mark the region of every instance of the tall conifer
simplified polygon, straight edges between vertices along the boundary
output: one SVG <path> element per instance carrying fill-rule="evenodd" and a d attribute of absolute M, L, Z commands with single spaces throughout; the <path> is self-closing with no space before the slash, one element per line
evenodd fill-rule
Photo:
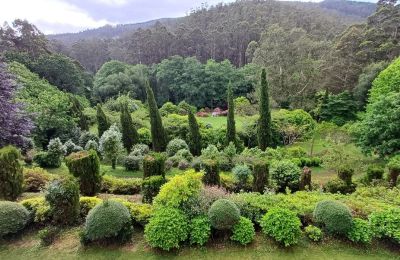
<path fill-rule="evenodd" d="M 202 146 L 201 141 L 201 137 L 198 124 L 196 119 L 191 109 L 189 109 L 188 112 L 189 135 L 189 146 L 191 153 L 195 156 L 199 156 L 201 153 L 201 148 Z"/>
<path fill-rule="evenodd" d="M 98 135 L 100 139 L 101 137 L 105 131 L 107 131 L 110 127 L 111 126 L 100 104 L 97 104 L 97 113 L 98 131 Z"/>
<path fill-rule="evenodd" d="M 259 148 L 264 151 L 267 147 L 272 145 L 272 129 L 271 131 L 272 123 L 271 114 L 269 100 L 269 93 L 268 83 L 266 77 L 266 72 L 263 68 L 261 76 L 261 80 L 259 104 L 259 113 L 260 115 L 258 123 L 258 127 L 257 131 Z"/>
<path fill-rule="evenodd" d="M 131 152 L 131 149 L 134 144 L 138 143 L 138 139 L 139 139 L 137 131 L 134 125 L 133 124 L 131 116 L 129 112 L 127 104 L 123 104 L 121 107 L 120 121 L 122 129 L 122 139 L 124 147 L 127 150 L 128 154 Z"/>
<path fill-rule="evenodd" d="M 233 94 L 232 85 L 230 81 L 229 83 L 227 93 L 228 113 L 227 119 L 227 123 L 226 140 L 225 141 L 227 146 L 231 142 L 233 142 L 236 146 L 236 131 L 235 127 L 234 110 L 234 105 Z"/>

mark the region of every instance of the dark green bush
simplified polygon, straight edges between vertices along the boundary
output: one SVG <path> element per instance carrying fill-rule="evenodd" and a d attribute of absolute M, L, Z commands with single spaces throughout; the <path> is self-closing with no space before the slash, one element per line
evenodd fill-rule
<path fill-rule="evenodd" d="M 131 195 L 140 193 L 143 180 L 140 178 L 118 178 L 113 176 L 107 175 L 106 175 L 102 177 L 101 192 L 114 194 Z"/>
<path fill-rule="evenodd" d="M 109 200 L 97 205 L 91 210 L 86 218 L 84 229 L 82 236 L 82 243 L 86 244 L 90 242 L 114 242 L 123 243 L 127 242 L 131 239 L 133 232 L 133 228 L 131 222 L 131 216 L 127 208 L 120 202 Z"/>
<path fill-rule="evenodd" d="M 351 185 L 352 183 L 352 177 L 354 173 L 354 169 L 346 167 L 341 167 L 338 171 L 338 178 L 344 181 L 347 185 Z"/>
<path fill-rule="evenodd" d="M 207 185 L 220 185 L 220 178 L 219 173 L 220 169 L 219 168 L 219 164 L 217 160 L 214 160 L 208 159 L 203 161 L 203 165 L 205 173 L 204 172 L 203 179 L 203 183 Z"/>
<path fill-rule="evenodd" d="M 1 149 L 0 150 L 0 199 L 4 199 L 13 200 L 17 198 L 23 191 L 23 174 L 22 167 L 19 161 L 20 155 L 19 151 L 14 147 L 8 146 Z"/>
<path fill-rule="evenodd" d="M 66 158 L 66 164 L 69 170 L 75 177 L 79 178 L 80 185 L 80 189 L 81 193 L 88 196 L 92 196 L 99 192 L 101 187 L 101 181 L 102 177 L 100 173 L 100 161 L 96 151 L 92 150 L 88 152 L 84 151 L 73 153 Z"/>
<path fill-rule="evenodd" d="M 384 170 L 382 167 L 375 165 L 370 165 L 367 169 L 366 178 L 368 182 L 369 183 L 373 181 L 374 180 L 379 180 L 383 178 Z"/>
<path fill-rule="evenodd" d="M 239 165 L 235 166 L 232 170 L 232 172 L 238 184 L 238 190 L 241 190 L 245 188 L 249 178 L 251 174 L 251 170 L 250 169 L 247 165 L 243 164 L 244 165 Z"/>
<path fill-rule="evenodd" d="M 311 241 L 318 242 L 322 240 L 323 234 L 320 228 L 316 227 L 312 225 L 308 225 L 304 230 L 306 235 Z"/>
<path fill-rule="evenodd" d="M 139 170 L 142 163 L 144 157 L 139 155 L 140 156 L 129 155 L 124 158 L 124 164 L 126 171 L 137 171 Z"/>
<path fill-rule="evenodd" d="M 352 227 L 352 218 L 351 213 L 348 207 L 341 203 L 336 201 L 329 200 L 325 200 L 318 203 L 315 208 L 313 215 L 315 222 L 324 227 L 327 233 L 334 235 L 342 235 L 346 236 L 350 231 Z"/>
<path fill-rule="evenodd" d="M 354 242 L 367 244 L 371 243 L 373 235 L 373 233 L 369 224 L 369 222 L 362 219 L 356 218 L 354 218 L 352 227 L 347 236 L 350 240 Z"/>
<path fill-rule="evenodd" d="M 370 224 L 373 231 L 376 236 L 380 238 L 384 237 L 392 240 L 398 244 L 400 244 L 400 208 L 394 208 L 385 211 L 377 212 L 372 213 L 369 217 Z"/>
<path fill-rule="evenodd" d="M 147 155 L 146 155 L 143 160 L 143 167 L 144 177 L 142 178 L 146 178 L 152 176 L 160 175 L 164 177 L 165 177 L 165 155 L 161 153 L 152 153 Z"/>
<path fill-rule="evenodd" d="M 208 212 L 208 214 L 212 227 L 219 230 L 227 230 L 231 229 L 234 225 L 238 223 L 240 219 L 240 212 L 237 206 L 233 202 L 226 199 L 219 199 L 212 204 Z"/>
<path fill-rule="evenodd" d="M 327 192 L 334 193 L 348 194 L 352 193 L 356 190 L 356 186 L 353 182 L 349 184 L 339 178 L 328 181 L 324 186 L 324 190 Z"/>
<path fill-rule="evenodd" d="M 50 176 L 47 171 L 39 167 L 35 167 L 33 168 L 24 168 L 23 173 L 23 178 L 24 180 L 23 185 L 24 191 L 29 192 L 39 192 L 43 190 L 48 183 L 50 179 Z"/>
<path fill-rule="evenodd" d="M 265 188 L 268 184 L 269 174 L 269 170 L 268 165 L 266 162 L 258 161 L 260 162 L 255 162 L 253 168 L 253 186 L 252 188 L 254 192 L 258 192 L 263 193 Z"/>
<path fill-rule="evenodd" d="M 49 141 L 48 150 L 47 152 L 41 152 L 35 155 L 34 160 L 34 162 L 38 164 L 40 167 L 49 168 L 57 168 L 61 166 L 61 158 L 65 152 L 62 144 L 59 138 L 56 138 Z"/>
<path fill-rule="evenodd" d="M 164 177 L 162 176 L 150 176 L 152 177 L 145 178 L 142 183 L 142 196 L 143 194 L 142 201 L 145 203 L 152 203 L 153 199 L 159 192 L 161 187 L 166 181 Z"/>
<path fill-rule="evenodd" d="M 271 166 L 270 171 L 271 175 L 271 179 L 277 187 L 280 192 L 284 191 L 287 187 L 294 191 L 298 190 L 299 186 L 299 182 L 300 176 L 301 171 L 299 167 L 289 160 L 283 160 L 279 161 L 275 161 Z"/>
<path fill-rule="evenodd" d="M 30 217 L 27 209 L 23 206 L 17 203 L 8 201 L 0 201 L 0 238 L 10 234 L 16 234 L 24 228 L 28 222 Z"/>
<path fill-rule="evenodd" d="M 400 174 L 400 154 L 391 158 L 388 163 L 387 166 L 389 169 L 389 182 L 392 187 L 396 186 L 398 178 L 398 177 Z"/>
<path fill-rule="evenodd" d="M 179 243 L 184 241 L 188 238 L 189 232 L 189 223 L 188 219 L 183 212 L 178 209 L 167 207 L 162 207 L 157 209 L 147 225 L 145 227 L 144 235 L 146 240 L 150 245 L 151 247 L 160 248 L 164 250 L 169 250 L 173 248 L 179 248 Z"/>
<path fill-rule="evenodd" d="M 230 239 L 234 241 L 238 242 L 243 245 L 247 245 L 253 241 L 255 235 L 255 231 L 254 226 L 251 220 L 244 217 L 240 217 L 240 219 L 238 223 L 233 226 L 233 233 Z"/>
<path fill-rule="evenodd" d="M 199 216 L 192 219 L 190 225 L 190 243 L 192 244 L 196 244 L 202 246 L 207 242 L 211 234 L 211 225 L 210 221 L 207 216 Z"/>
<path fill-rule="evenodd" d="M 61 179 L 56 180 L 50 183 L 45 196 L 46 200 L 49 204 L 53 222 L 60 225 L 70 225 L 75 223 L 79 215 L 79 187 L 77 183 L 74 179 L 65 177 Z"/>
<path fill-rule="evenodd" d="M 42 247 L 43 246 L 48 246 L 52 244 L 59 234 L 60 233 L 60 229 L 56 227 L 52 226 L 51 226 L 43 229 L 38 232 L 38 237 L 40 238 Z"/>
<path fill-rule="evenodd" d="M 275 239 L 276 241 L 281 243 L 286 246 L 296 245 L 301 235 L 301 222 L 295 213 L 287 209 L 283 208 L 273 208 L 267 212 L 261 220 L 260 223 L 263 233 Z"/>

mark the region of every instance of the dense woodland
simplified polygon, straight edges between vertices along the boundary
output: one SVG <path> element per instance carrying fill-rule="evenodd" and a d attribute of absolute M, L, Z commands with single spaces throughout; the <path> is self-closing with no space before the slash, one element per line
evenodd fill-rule
<path fill-rule="evenodd" d="M 53 255 L 66 238 L 59 234 L 66 234 L 74 248 L 100 246 L 82 253 L 90 258 L 120 249 L 106 247 L 110 243 L 129 243 L 131 247 L 123 249 L 138 257 L 159 255 L 155 248 L 178 254 L 181 247 L 199 257 L 192 245 L 206 246 L 206 258 L 212 258 L 216 249 L 236 247 L 225 241 L 248 246 L 251 252 L 239 249 L 245 259 L 276 250 L 284 254 L 305 251 L 319 259 L 325 249 L 357 255 L 392 259 L 398 256 L 400 240 L 400 3 L 395 0 L 381 0 L 376 4 L 336 0 L 310 3 L 253 0 L 210 6 L 204 5 L 181 18 L 155 20 L 139 24 L 108 26 L 79 33 L 46 36 L 30 21 L 17 19 L 0 27 L 0 180 L 0 239 L 7 244 L 0 249 L 0 256 L 18 254 L 23 242 L 12 236 L 22 232 L 28 247 L 40 240 L 41 247 L 33 253 Z M 44 247 L 53 243 L 57 245 L 54 253 Z M 291 245 L 294 251 L 285 251 Z"/>

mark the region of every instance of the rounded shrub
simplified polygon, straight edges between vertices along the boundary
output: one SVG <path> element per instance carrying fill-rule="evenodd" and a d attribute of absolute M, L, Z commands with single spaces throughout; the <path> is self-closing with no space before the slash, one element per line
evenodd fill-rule
<path fill-rule="evenodd" d="M 304 230 L 307 237 L 309 239 L 312 241 L 317 242 L 321 241 L 323 237 L 323 234 L 321 229 L 315 226 L 311 225 L 308 225 Z"/>
<path fill-rule="evenodd" d="M 243 245 L 246 245 L 252 242 L 254 238 L 255 234 L 255 232 L 254 225 L 250 219 L 244 217 L 240 217 L 240 219 L 238 223 L 233 226 L 233 233 L 230 239 L 234 241 L 238 242 Z"/>
<path fill-rule="evenodd" d="M 273 208 L 266 213 L 261 220 L 260 223 L 263 233 L 274 238 L 277 242 L 281 243 L 286 246 L 296 245 L 301 235 L 301 222 L 295 213 L 287 209 L 283 208 Z"/>
<path fill-rule="evenodd" d="M 196 244 L 202 246 L 207 242 L 211 234 L 211 225 L 210 221 L 207 216 L 199 216 L 192 219 L 190 225 L 190 244 Z"/>
<path fill-rule="evenodd" d="M 136 144 L 132 147 L 132 151 L 130 155 L 143 155 L 143 156 L 149 153 L 150 151 L 150 150 L 149 146 L 145 144 L 139 143 L 140 144 Z"/>
<path fill-rule="evenodd" d="M 69 170 L 75 177 L 79 178 L 80 185 L 80 189 L 81 193 L 85 195 L 92 196 L 99 192 L 101 187 L 101 181 L 102 177 L 100 173 L 100 161 L 96 151 L 92 150 L 88 151 L 84 151 L 73 153 L 66 158 L 66 164 Z"/>
<path fill-rule="evenodd" d="M 349 194 L 354 192 L 356 190 L 356 186 L 354 183 L 350 183 L 350 184 L 342 180 L 342 179 L 337 178 L 329 181 L 324 185 L 324 189 L 326 192 L 333 193 Z"/>
<path fill-rule="evenodd" d="M 98 241 L 104 241 L 108 242 L 115 241 L 122 243 L 129 241 L 131 239 L 133 232 L 133 228 L 131 222 L 131 216 L 127 208 L 120 202 L 109 200 L 95 206 L 89 213 L 86 219 L 82 239 L 83 243 Z"/>
<path fill-rule="evenodd" d="M 373 233 L 370 226 L 368 221 L 362 219 L 356 218 L 354 218 L 352 227 L 347 236 L 350 240 L 354 242 L 367 244 L 371 243 L 373 235 Z"/>
<path fill-rule="evenodd" d="M 50 179 L 50 177 L 49 173 L 45 170 L 39 167 L 35 167 L 33 168 L 24 168 L 23 173 L 23 177 L 24 181 L 23 183 L 24 191 L 29 192 L 39 192 L 45 188 Z"/>
<path fill-rule="evenodd" d="M 57 224 L 64 225 L 69 225 L 75 223 L 79 215 L 79 187 L 77 183 L 74 179 L 65 177 L 54 181 L 49 184 L 45 197 L 48 202 L 50 206 L 50 210 L 52 217 L 53 221 Z"/>
<path fill-rule="evenodd" d="M 232 172 L 238 182 L 239 186 L 239 189 L 243 189 L 245 186 L 251 174 L 251 170 L 250 169 L 247 165 L 243 164 L 244 165 L 239 165 L 235 166 L 232 170 Z"/>
<path fill-rule="evenodd" d="M 25 227 L 28 222 L 30 217 L 27 209 L 23 206 L 17 203 L 8 201 L 0 201 L 0 238 L 10 234 L 14 234 L 19 232 Z"/>
<path fill-rule="evenodd" d="M 272 164 L 270 170 L 272 182 L 273 181 L 277 187 L 279 191 L 285 191 L 286 187 L 290 188 L 292 190 L 297 190 L 299 185 L 299 182 L 301 171 L 299 167 L 296 164 L 289 160 L 284 160 L 280 161 L 276 161 Z"/>
<path fill-rule="evenodd" d="M 149 223 L 145 226 L 144 237 L 151 247 L 164 249 L 168 251 L 173 248 L 179 248 L 179 244 L 184 241 L 188 238 L 189 230 L 189 223 L 188 219 L 185 215 L 181 210 L 169 207 L 161 207 L 156 210 L 153 215 L 150 219 Z"/>
<path fill-rule="evenodd" d="M 21 194 L 23 190 L 23 172 L 22 167 L 19 161 L 20 155 L 19 151 L 15 147 L 11 146 L 7 146 L 0 149 L 0 198 L 4 199 L 13 200 L 17 198 Z"/>
<path fill-rule="evenodd" d="M 352 218 L 351 213 L 348 207 L 343 204 L 342 203 L 330 200 L 326 200 L 318 203 L 314 210 L 313 216 L 315 221 L 319 224 L 324 227 L 327 232 L 332 235 L 347 235 L 350 231 L 352 227 Z"/>
<path fill-rule="evenodd" d="M 166 152 L 169 157 L 172 156 L 174 156 L 178 151 L 182 149 L 189 150 L 189 148 L 187 144 L 184 140 L 178 138 L 174 138 L 176 139 L 171 140 L 168 144 L 166 148 Z"/>
<path fill-rule="evenodd" d="M 235 203 L 226 199 L 219 199 L 212 204 L 208 212 L 208 216 L 209 216 L 212 227 L 218 230 L 227 230 L 231 229 L 234 225 L 238 223 L 240 219 L 240 212 L 238 208 Z"/>
<path fill-rule="evenodd" d="M 139 170 L 141 165 L 143 161 L 143 156 L 138 156 L 130 155 L 125 157 L 123 162 L 125 167 L 126 171 L 137 171 Z"/>

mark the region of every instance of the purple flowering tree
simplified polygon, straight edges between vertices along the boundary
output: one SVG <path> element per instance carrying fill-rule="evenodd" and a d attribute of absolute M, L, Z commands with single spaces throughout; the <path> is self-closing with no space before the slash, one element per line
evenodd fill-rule
<path fill-rule="evenodd" d="M 33 127 L 33 123 L 27 113 L 24 111 L 23 104 L 14 101 L 14 95 L 18 87 L 12 75 L 7 70 L 7 65 L 0 61 L 0 147 L 11 144 L 19 147 L 23 147 L 27 144 L 27 139 Z"/>

